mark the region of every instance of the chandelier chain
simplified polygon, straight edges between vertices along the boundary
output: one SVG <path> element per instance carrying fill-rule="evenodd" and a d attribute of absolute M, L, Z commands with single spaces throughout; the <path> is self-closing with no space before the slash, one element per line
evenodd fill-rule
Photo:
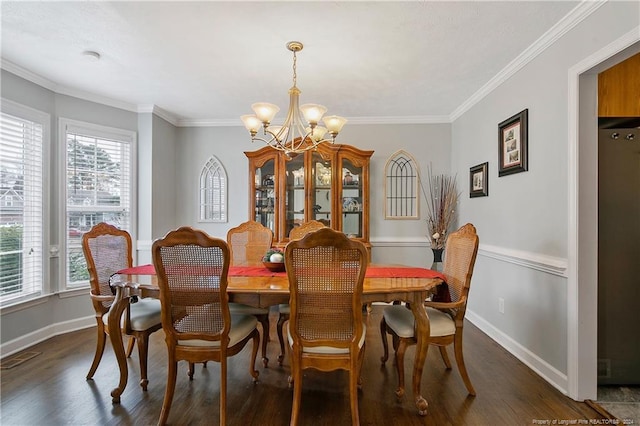
<path fill-rule="evenodd" d="M 296 69 L 297 61 L 296 51 L 294 49 L 293 54 L 293 87 L 298 87 L 296 86 L 297 80 L 297 73 Z"/>

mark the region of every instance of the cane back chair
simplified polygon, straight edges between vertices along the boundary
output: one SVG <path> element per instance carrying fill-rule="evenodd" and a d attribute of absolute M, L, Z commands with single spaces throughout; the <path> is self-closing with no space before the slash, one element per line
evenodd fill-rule
<path fill-rule="evenodd" d="M 451 369 L 451 365 L 446 348 L 449 344 L 454 344 L 454 353 L 459 372 L 470 395 L 477 395 L 471 382 L 464 362 L 462 341 L 464 320 L 470 285 L 477 253 L 479 241 L 475 227 L 471 224 L 467 224 L 448 236 L 445 248 L 444 273 L 450 296 L 450 302 L 436 301 L 426 301 L 425 305 L 430 324 L 430 336 L 429 343 L 438 347 L 444 363 L 447 369 Z M 407 346 L 416 344 L 415 333 L 415 320 L 411 311 L 402 305 L 395 305 L 384 308 L 383 317 L 380 325 L 384 354 L 381 360 L 384 365 L 388 358 L 387 333 L 391 334 L 395 353 L 397 371 L 399 380 L 399 387 L 396 393 L 399 399 L 403 397 L 404 381 L 404 356 Z"/>
<path fill-rule="evenodd" d="M 272 246 L 273 234 L 270 229 L 255 221 L 247 221 L 229 230 L 227 234 L 227 240 L 231 253 L 231 265 L 236 266 L 253 266 L 262 265 L 262 258 Z M 263 333 L 262 338 L 262 360 L 264 368 L 268 366 L 267 347 L 269 340 L 270 323 L 269 322 L 269 308 L 259 308 L 243 304 L 233 302 L 229 304 L 230 311 L 235 314 L 243 314 L 254 315 L 261 324 Z"/>
<path fill-rule="evenodd" d="M 280 354 L 278 357 L 278 364 L 281 366 L 283 362 L 285 354 L 285 344 L 283 334 L 283 326 L 286 321 L 288 321 L 290 313 L 290 304 L 280 304 L 278 307 L 279 315 L 277 325 L 277 333 L 281 349 Z M 301 239 L 309 233 L 325 227 L 327 226 L 323 223 L 315 220 L 311 220 L 300 225 L 292 229 L 289 234 L 290 241 Z"/>
<path fill-rule="evenodd" d="M 95 312 L 97 327 L 97 345 L 93 361 L 86 379 L 92 379 L 102 358 L 108 333 L 108 319 L 111 305 L 115 298 L 109 285 L 110 278 L 118 271 L 132 266 L 132 241 L 129 233 L 114 226 L 106 223 L 99 223 L 82 236 L 82 247 L 89 274 L 90 288 L 90 295 Z M 143 390 L 147 390 L 148 381 L 147 374 L 147 354 L 149 335 L 161 328 L 160 303 L 157 299 L 140 299 L 135 303 L 130 303 L 123 316 L 122 332 L 130 337 L 127 353 L 127 358 L 131 355 L 134 343 L 137 343 L 141 377 L 140 384 Z"/>
<path fill-rule="evenodd" d="M 178 360 L 188 361 L 191 372 L 195 363 L 211 361 L 220 362 L 220 424 L 224 426 L 226 419 L 227 357 L 235 355 L 243 349 L 249 340 L 253 340 L 253 344 L 249 370 L 254 382 L 258 380 L 258 372 L 254 369 L 259 341 L 256 318 L 251 315 L 231 315 L 228 304 L 227 281 L 230 258 L 230 253 L 227 243 L 221 239 L 211 237 L 203 232 L 186 226 L 168 233 L 165 237 L 154 242 L 151 250 L 158 280 L 162 310 L 162 327 L 165 333 L 168 352 L 168 367 L 167 384 L 159 424 L 165 424 L 168 418 L 175 390 Z"/>
<path fill-rule="evenodd" d="M 285 250 L 285 259 L 290 288 L 290 319 L 286 326 L 291 355 L 293 394 L 291 425 L 298 424 L 302 386 L 302 369 L 313 368 L 322 371 L 341 369 L 349 370 L 349 386 L 352 424 L 359 425 L 357 390 L 365 346 L 365 327 L 362 320 L 362 291 L 368 260 L 367 250 L 361 242 L 350 239 L 344 234 L 326 227 L 308 234 L 302 239 L 289 242 Z"/>

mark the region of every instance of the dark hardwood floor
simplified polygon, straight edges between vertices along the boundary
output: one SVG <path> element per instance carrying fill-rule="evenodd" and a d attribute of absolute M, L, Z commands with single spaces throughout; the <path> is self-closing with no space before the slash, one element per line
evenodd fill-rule
<path fill-rule="evenodd" d="M 455 365 L 449 372 L 445 369 L 437 349 L 430 348 L 422 383 L 423 395 L 429 403 L 429 415 L 419 417 L 412 401 L 410 386 L 404 401 L 397 402 L 394 393 L 397 382 L 392 359 L 382 368 L 379 360 L 382 352 L 378 325 L 382 306 L 374 306 L 368 317 L 367 345 L 363 371 L 363 388 L 359 396 L 360 420 L 363 425 L 530 425 L 537 420 L 577 421 L 603 418 L 584 403 L 578 403 L 563 395 L 468 322 L 465 328 L 465 355 L 470 376 L 477 392 L 477 397 L 469 397 Z M 0 395 L 1 399 L 0 424 L 5 425 L 151 425 L 157 423 L 163 399 L 166 377 L 166 349 L 162 331 L 155 333 L 150 342 L 148 391 L 144 393 L 138 385 L 139 375 L 136 350 L 129 361 L 130 371 L 129 384 L 123 395 L 121 404 L 112 404 L 110 394 L 118 379 L 116 363 L 110 345 L 106 349 L 101 363 L 93 380 L 85 380 L 95 348 L 95 329 L 88 329 L 53 338 L 28 349 L 43 353 L 14 368 L 1 371 Z M 292 392 L 288 387 L 289 361 L 287 356 L 283 367 L 277 367 L 278 344 L 275 329 L 277 312 L 272 312 L 272 340 L 269 345 L 270 368 L 263 369 L 258 358 L 256 365 L 260 373 L 260 382 L 253 384 L 247 370 L 250 345 L 229 361 L 228 425 L 287 425 L 290 419 Z M 198 364 L 194 381 L 188 382 L 186 363 L 180 363 L 176 393 L 169 419 L 171 424 L 190 425 L 217 424 L 219 416 L 219 363 L 210 362 L 206 369 Z M 303 384 L 301 425 L 343 425 L 351 423 L 346 371 L 323 373 L 306 370 Z M 406 376 L 409 385 L 413 347 L 407 355 Z"/>

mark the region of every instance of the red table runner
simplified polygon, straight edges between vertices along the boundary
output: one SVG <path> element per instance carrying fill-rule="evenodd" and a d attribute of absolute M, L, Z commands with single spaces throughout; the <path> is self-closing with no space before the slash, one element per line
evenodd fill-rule
<path fill-rule="evenodd" d="M 372 266 L 368 266 L 366 273 L 366 278 L 438 278 L 446 281 L 445 277 L 442 273 L 430 269 L 414 267 Z M 229 269 L 229 276 L 286 276 L 286 272 L 272 272 L 262 266 L 231 266 Z M 155 267 L 151 264 L 147 264 L 121 270 L 116 273 L 120 274 L 149 275 L 155 275 Z"/>

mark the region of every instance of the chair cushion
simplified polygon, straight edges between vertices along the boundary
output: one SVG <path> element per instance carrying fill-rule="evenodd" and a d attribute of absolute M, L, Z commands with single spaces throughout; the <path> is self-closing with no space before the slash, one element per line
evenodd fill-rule
<path fill-rule="evenodd" d="M 282 314 L 289 315 L 290 313 L 290 305 L 288 304 L 280 304 L 278 307 L 279 313 Z"/>
<path fill-rule="evenodd" d="M 231 314 L 254 315 L 269 315 L 269 308 L 258 308 L 243 304 L 230 302 L 228 305 Z"/>
<path fill-rule="evenodd" d="M 384 308 L 383 315 L 386 323 L 400 338 L 410 338 L 414 337 L 415 320 L 412 312 L 403 305 L 393 305 Z M 445 336 L 455 334 L 455 323 L 450 315 L 433 308 L 427 307 L 426 310 L 430 323 L 430 335 L 433 337 Z"/>
<path fill-rule="evenodd" d="M 132 330 L 139 331 L 143 331 L 161 323 L 161 305 L 159 299 L 149 298 L 139 298 L 137 303 L 130 303 L 130 325 Z M 103 323 L 108 326 L 108 316 L 111 311 L 110 311 L 102 317 Z"/>
<path fill-rule="evenodd" d="M 233 346 L 251 334 L 257 325 L 257 320 L 255 316 L 251 315 L 241 315 L 233 314 L 231 317 L 231 324 L 229 334 L 229 347 Z M 190 340 L 178 340 L 178 345 L 187 346 L 209 347 L 214 348 L 220 347 L 220 341 L 211 341 L 196 339 Z"/>
<path fill-rule="evenodd" d="M 329 354 L 349 354 L 349 348 L 339 348 L 328 346 L 315 346 L 313 347 L 303 347 L 303 353 Z M 359 348 L 362 348 L 365 340 L 366 330 L 366 325 L 367 324 L 363 323 L 363 332 L 360 340 L 358 344 Z M 293 338 L 290 332 L 289 325 L 291 323 L 286 323 L 286 330 L 288 338 L 289 345 L 292 346 L 293 344 Z"/>

